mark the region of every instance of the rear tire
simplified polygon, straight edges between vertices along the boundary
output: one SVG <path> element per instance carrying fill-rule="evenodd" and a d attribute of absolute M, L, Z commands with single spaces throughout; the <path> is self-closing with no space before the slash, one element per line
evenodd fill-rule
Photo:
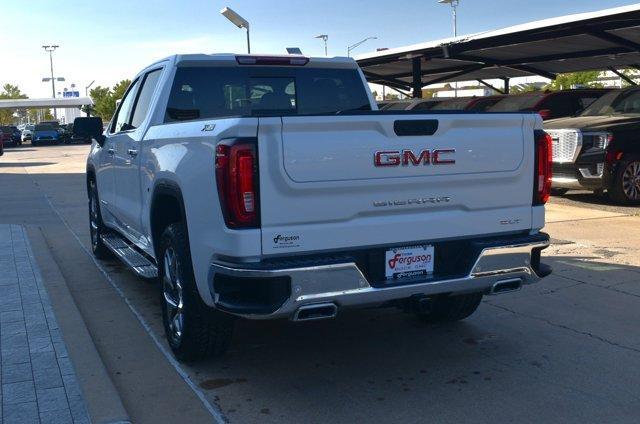
<path fill-rule="evenodd" d="M 475 293 L 471 294 L 454 296 L 440 296 L 435 299 L 429 311 L 423 312 L 418 312 L 417 315 L 421 320 L 431 323 L 452 322 L 462 320 L 472 315 L 478 308 L 483 297 L 483 293 Z"/>
<path fill-rule="evenodd" d="M 90 226 L 91 248 L 94 256 L 99 259 L 105 259 L 111 256 L 111 252 L 104 244 L 101 237 L 107 230 L 103 223 L 100 210 L 100 206 L 96 183 L 94 180 L 89 180 L 89 220 Z"/>
<path fill-rule="evenodd" d="M 158 262 L 163 323 L 167 339 L 174 354 L 178 360 L 188 362 L 195 361 L 224 354 L 230 345 L 235 320 L 233 316 L 211 308 L 204 303 L 197 289 L 193 272 L 186 229 L 182 223 L 174 223 L 166 228 L 161 237 Z"/>
<path fill-rule="evenodd" d="M 620 163 L 615 177 L 613 186 L 608 190 L 611 199 L 617 203 L 629 205 L 633 205 L 640 204 L 640 157 L 633 157 Z"/>

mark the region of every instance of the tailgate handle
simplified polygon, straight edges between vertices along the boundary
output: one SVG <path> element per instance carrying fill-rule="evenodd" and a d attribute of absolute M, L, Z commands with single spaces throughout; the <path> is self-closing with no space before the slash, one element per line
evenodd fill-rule
<path fill-rule="evenodd" d="M 394 123 L 394 131 L 397 136 L 430 136 L 435 134 L 438 128 L 439 123 L 438 120 L 432 119 L 426 120 L 396 120 Z"/>

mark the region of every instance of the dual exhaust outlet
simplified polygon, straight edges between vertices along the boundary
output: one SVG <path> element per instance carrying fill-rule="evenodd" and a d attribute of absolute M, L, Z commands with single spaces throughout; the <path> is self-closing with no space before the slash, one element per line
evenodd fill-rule
<path fill-rule="evenodd" d="M 492 287 L 489 293 L 491 295 L 496 295 L 511 292 L 517 291 L 521 289 L 523 284 L 522 279 L 518 278 L 514 278 L 512 279 L 502 280 L 495 283 Z"/>
<path fill-rule="evenodd" d="M 337 316 L 338 306 L 334 303 L 322 303 L 320 304 L 314 304 L 302 306 L 296 310 L 292 318 L 292 321 L 309 321 L 334 318 Z"/>
<path fill-rule="evenodd" d="M 335 318 L 337 316 L 338 308 L 335 303 L 321 303 L 317 304 L 305 305 L 298 308 L 295 312 L 291 320 L 297 322 L 306 321 L 310 321 Z M 489 292 L 490 295 L 497 295 L 517 291 L 522 288 L 523 282 L 521 278 L 514 278 L 498 281 L 492 286 Z M 425 297 L 421 297 L 418 303 L 426 303 L 421 307 L 426 307 L 429 299 Z"/>

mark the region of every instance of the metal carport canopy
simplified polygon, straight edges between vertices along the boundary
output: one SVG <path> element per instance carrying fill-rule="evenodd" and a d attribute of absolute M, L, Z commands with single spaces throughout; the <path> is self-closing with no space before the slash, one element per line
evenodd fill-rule
<path fill-rule="evenodd" d="M 93 105 L 92 99 L 88 97 L 69 97 L 65 98 L 60 98 L 52 99 L 54 98 L 31 99 L 4 99 L 0 100 L 0 109 L 17 109 L 40 108 L 62 108 L 77 107 L 87 105 Z"/>
<path fill-rule="evenodd" d="M 422 87 L 436 83 L 521 77 L 537 75 L 552 79 L 559 73 L 627 67 L 640 67 L 640 3 L 596 12 L 571 15 L 543 20 L 493 31 L 423 43 L 357 56 L 357 61 L 369 82 L 385 85 L 399 89 L 413 89 L 415 96 L 419 97 Z"/>

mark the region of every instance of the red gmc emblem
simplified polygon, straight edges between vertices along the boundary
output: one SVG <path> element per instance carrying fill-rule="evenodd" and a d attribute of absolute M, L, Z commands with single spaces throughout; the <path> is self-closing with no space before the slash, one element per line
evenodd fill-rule
<path fill-rule="evenodd" d="M 426 149 L 414 154 L 413 150 L 378 151 L 374 153 L 374 165 L 378 167 L 416 166 L 441 165 L 450 165 L 455 164 L 455 159 L 451 157 L 455 153 L 455 149 L 442 149 L 432 150 Z"/>

